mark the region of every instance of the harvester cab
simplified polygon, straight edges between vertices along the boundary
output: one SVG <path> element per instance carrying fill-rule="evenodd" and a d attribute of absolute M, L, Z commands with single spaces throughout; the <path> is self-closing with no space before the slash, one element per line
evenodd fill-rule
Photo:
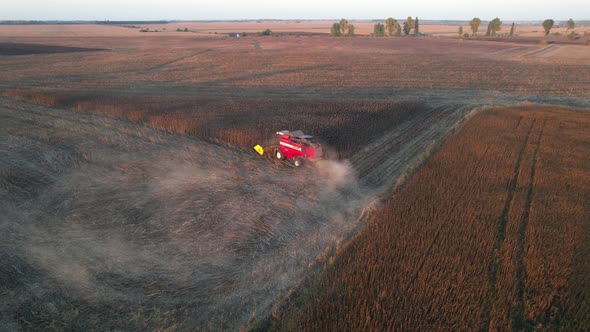
<path fill-rule="evenodd" d="M 279 137 L 278 144 L 271 149 L 273 157 L 279 160 L 291 160 L 294 166 L 299 167 L 303 164 L 304 161 L 314 161 L 322 158 L 322 148 L 320 144 L 315 141 L 311 135 L 308 135 L 299 130 L 291 132 L 286 130 L 275 132 Z M 253 148 L 262 156 L 267 149 L 262 148 L 259 144 Z"/>

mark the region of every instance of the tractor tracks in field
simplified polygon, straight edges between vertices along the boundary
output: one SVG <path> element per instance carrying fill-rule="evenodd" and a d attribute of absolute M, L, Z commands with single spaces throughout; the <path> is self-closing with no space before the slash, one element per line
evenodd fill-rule
<path fill-rule="evenodd" d="M 207 50 L 202 50 L 198 52 L 194 53 L 181 57 L 175 59 L 161 64 L 147 69 L 146 71 L 149 72 L 157 72 L 166 67 L 187 59 L 212 51 L 214 49 L 205 49 Z"/>
<path fill-rule="evenodd" d="M 517 293 L 517 303 L 513 311 L 519 313 L 519 315 L 514 317 L 513 327 L 519 329 L 525 328 L 525 306 L 526 276 L 525 253 L 525 245 L 527 232 L 534 193 L 536 169 L 538 160 L 538 155 L 540 148 L 544 130 L 547 120 L 545 117 L 541 126 L 534 150 L 532 160 L 530 172 L 530 179 L 527 190 L 524 211 L 520 223 L 518 233 L 518 243 L 516 255 L 516 274 L 515 278 Z"/>
<path fill-rule="evenodd" d="M 538 120 L 534 117 L 528 130 L 519 152 L 512 178 L 508 186 L 507 195 L 502 212 L 496 223 L 496 231 L 495 242 L 493 248 L 493 257 L 489 269 L 489 279 L 487 300 L 484 307 L 482 323 L 480 327 L 480 331 L 489 331 L 492 319 L 492 309 L 497 299 L 498 293 L 498 277 L 502 261 L 502 249 L 505 244 L 507 226 L 509 221 L 509 216 L 514 203 L 522 167 L 532 134 L 534 128 Z M 530 179 L 528 185 L 527 196 L 524 209 L 524 213 L 520 220 L 517 237 L 517 254 L 515 258 L 515 263 L 517 267 L 515 282 L 517 286 L 517 294 L 518 300 L 511 312 L 518 313 L 512 317 L 516 319 L 513 323 L 513 328 L 518 329 L 522 328 L 522 322 L 524 319 L 524 287 L 526 275 L 524 260 L 524 249 L 526 232 L 532 199 L 534 182 L 534 173 L 536 166 L 538 152 L 545 122 L 543 122 L 535 147 L 532 158 Z"/>
<path fill-rule="evenodd" d="M 550 51 L 554 48 L 554 45 L 548 45 L 548 46 L 525 53 L 520 55 L 521 58 L 524 58 L 532 56 L 537 56 L 541 55 Z"/>
<path fill-rule="evenodd" d="M 491 314 L 492 308 L 497 291 L 496 286 L 497 275 L 500 263 L 500 251 L 504 241 L 509 211 L 512 204 L 514 195 L 518 181 L 521 165 L 531 132 L 537 119 L 534 119 L 529 128 L 519 153 L 517 161 L 513 172 L 513 176 L 509 184 L 507 197 L 505 201 L 502 213 L 497 222 L 496 237 L 493 249 L 493 258 L 489 270 L 489 277 L 488 298 L 484 310 L 484 315 L 481 327 L 481 331 L 489 331 L 491 320 Z"/>
<path fill-rule="evenodd" d="M 351 158 L 351 163 L 358 173 L 362 182 L 371 187 L 376 188 L 390 187 L 405 170 L 417 162 L 421 154 L 434 144 L 465 116 L 471 108 L 463 105 L 446 105 L 433 108 L 413 120 L 401 124 L 364 148 L 357 154 Z"/>
<path fill-rule="evenodd" d="M 331 64 L 318 64 L 320 65 L 302 66 L 304 67 L 290 68 L 283 69 L 267 72 L 257 73 L 253 73 L 241 76 L 232 77 L 220 79 L 217 79 L 205 82 L 206 85 L 212 85 L 214 86 L 221 85 L 243 81 L 255 80 L 267 78 L 280 75 L 295 74 L 306 72 L 313 72 L 316 70 L 334 68 L 335 66 Z"/>

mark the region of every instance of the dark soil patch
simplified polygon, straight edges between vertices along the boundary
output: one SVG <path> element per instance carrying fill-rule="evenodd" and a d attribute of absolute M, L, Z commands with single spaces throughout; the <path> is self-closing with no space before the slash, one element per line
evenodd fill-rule
<path fill-rule="evenodd" d="M 0 56 L 16 56 L 21 55 L 44 54 L 60 53 L 79 52 L 104 51 L 104 49 L 83 48 L 75 47 L 70 47 L 54 45 L 26 44 L 16 43 L 0 43 Z"/>

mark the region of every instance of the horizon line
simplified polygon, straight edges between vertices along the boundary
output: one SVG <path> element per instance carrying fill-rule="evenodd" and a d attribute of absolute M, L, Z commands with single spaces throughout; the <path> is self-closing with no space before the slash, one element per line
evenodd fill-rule
<path fill-rule="evenodd" d="M 0 22 L 6 22 L 23 23 L 32 22 L 36 23 L 43 22 L 52 22 L 75 23 L 81 22 L 86 23 L 120 22 L 146 22 L 161 23 L 184 22 L 246 22 L 269 21 L 338 21 L 342 18 L 334 18 L 300 19 L 294 18 L 290 19 L 272 18 L 249 18 L 247 19 L 129 19 L 107 19 L 101 20 L 79 19 L 0 19 Z M 505 21 L 524 22 L 538 22 L 547 19 L 552 19 L 556 21 L 566 21 L 570 19 L 540 18 L 542 19 L 505 19 Z M 451 22 L 464 21 L 468 22 L 473 18 L 467 19 L 443 19 L 423 18 L 417 17 L 423 21 L 446 21 Z M 369 22 L 385 20 L 387 18 L 347 18 L 348 21 L 363 22 Z M 577 19 L 574 21 L 590 21 L 590 18 L 586 19 Z M 489 20 L 483 19 L 481 21 L 487 21 Z"/>

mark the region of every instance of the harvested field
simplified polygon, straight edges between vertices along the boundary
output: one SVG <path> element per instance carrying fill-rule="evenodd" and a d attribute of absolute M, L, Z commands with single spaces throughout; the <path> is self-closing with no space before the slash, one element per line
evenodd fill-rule
<path fill-rule="evenodd" d="M 140 34 L 137 29 L 131 29 L 120 26 L 88 24 L 75 24 L 71 25 L 65 24 L 45 24 L 43 25 L 0 25 L 0 38 L 4 39 L 17 38 L 35 38 L 44 37 L 52 39 L 57 38 L 100 37 L 112 38 L 121 37 L 127 37 Z"/>
<path fill-rule="evenodd" d="M 532 98 L 537 95 L 550 95 L 567 97 L 587 95 L 590 67 L 575 62 L 537 63 L 514 61 L 515 57 L 540 49 L 543 45 L 519 45 L 520 50 L 517 54 L 502 53 L 516 46 L 509 43 L 475 42 L 438 38 L 368 38 L 288 37 L 274 38 L 252 37 L 237 39 L 200 37 L 98 38 L 22 38 L 28 42 L 49 43 L 77 47 L 106 48 L 113 50 L 107 53 L 82 53 L 49 55 L 41 61 L 37 59 L 9 57 L 0 59 L 0 66 L 6 69 L 0 79 L 0 90 L 21 89 L 63 93 L 88 90 L 104 94 L 175 95 L 184 94 L 213 96 L 229 91 L 242 97 L 271 94 L 286 97 L 297 95 L 318 95 L 323 98 L 340 93 L 372 97 L 398 99 L 401 90 L 448 90 L 449 94 L 459 91 L 470 97 L 492 92 L 496 94 L 518 94 Z M 553 84 L 568 78 L 568 84 Z"/>
<path fill-rule="evenodd" d="M 541 35 L 536 38 L 527 37 L 529 38 L 521 37 L 486 37 L 488 36 L 467 39 L 465 40 L 478 41 L 494 42 L 511 43 L 517 44 L 540 45 L 571 45 L 584 46 L 584 40 L 572 40 L 565 37 L 557 37 L 545 36 Z"/>
<path fill-rule="evenodd" d="M 545 48 L 538 52 L 529 53 L 526 57 L 541 61 L 566 62 L 576 62 L 584 64 L 590 64 L 590 52 L 589 47 L 585 46 L 577 46 L 569 45 L 565 46 L 561 45 L 550 45 L 549 47 Z"/>
<path fill-rule="evenodd" d="M 356 212 L 364 199 L 351 168 L 345 163 L 325 161 L 303 172 L 238 151 L 116 120 L 3 100 L 1 108 L 0 212 L 0 232 L 4 235 L 0 247 L 0 330 L 48 330 L 66 326 L 75 330 L 111 329 L 134 330 L 176 328 L 183 330 L 236 329 L 268 311 L 271 301 L 303 272 L 316 255 L 352 227 Z"/>
<path fill-rule="evenodd" d="M 539 328 L 571 330 L 589 330 L 590 320 L 587 309 L 590 304 L 587 282 L 589 267 L 588 239 L 590 226 L 590 161 L 587 157 L 590 144 L 590 116 L 587 112 L 531 105 L 519 107 L 492 109 L 475 116 L 422 168 L 413 176 L 410 182 L 371 217 L 364 228 L 340 253 L 334 263 L 311 289 L 302 292 L 285 311 L 282 319 L 273 321 L 271 326 L 296 330 L 409 330 L 517 330 Z"/>
<path fill-rule="evenodd" d="M 185 22 L 149 27 L 152 32 L 140 33 L 138 27 L 83 25 L 0 27 L 0 42 L 51 48 L 100 49 L 109 51 L 38 54 L 30 56 L 0 56 L 0 234 L 0 330 L 231 330 L 264 327 L 311 329 L 477 330 L 540 327 L 587 330 L 588 221 L 588 115 L 565 107 L 590 108 L 590 70 L 580 46 L 550 45 L 429 37 L 386 38 L 313 36 L 328 22 L 311 22 L 305 36 L 298 37 L 299 23 L 272 22 L 276 30 L 290 36 L 230 38 L 225 34 L 237 26 L 257 30 L 259 23 L 196 23 L 186 32 L 176 32 Z M 275 131 L 300 129 L 320 139 L 328 159 L 296 169 L 291 164 L 257 156 L 251 146 L 276 144 Z M 481 112 L 443 146 L 444 139 L 474 113 Z M 531 101 L 555 106 L 530 106 Z M 501 108 L 523 102 L 522 107 Z M 224 28 L 224 34 L 209 33 Z"/>
<path fill-rule="evenodd" d="M 589 67 L 576 63 L 532 63 L 520 61 L 522 54 L 540 49 L 534 46 L 419 38 L 347 38 L 343 39 L 304 37 L 222 39 L 205 37 L 190 38 L 184 37 L 64 38 L 26 38 L 41 43 L 51 41 L 76 47 L 110 47 L 110 52 L 45 55 L 42 62 L 31 58 L 2 58 L 0 64 L 6 69 L 0 79 L 0 93 L 7 97 L 21 99 L 41 105 L 63 107 L 85 112 L 94 112 L 145 123 L 153 127 L 249 149 L 252 144 L 266 144 L 276 130 L 296 127 L 311 132 L 325 140 L 338 157 L 348 157 L 408 118 L 439 107 L 490 104 L 528 100 L 588 107 L 588 99 L 583 97 L 590 87 L 584 75 L 590 75 Z M 568 76 L 568 84 L 554 84 Z M 404 65 L 399 64 L 391 59 L 404 59 Z M 463 65 L 469 62 L 477 63 L 473 67 Z"/>
<path fill-rule="evenodd" d="M 324 161 L 310 167 L 304 172 L 237 150 L 107 117 L 1 99 L 2 135 L 0 149 L 4 157 L 0 162 L 1 232 L 6 236 L 0 247 L 1 313 L 0 328 L 43 330 L 63 326 L 79 329 L 158 329 L 203 330 L 234 329 L 252 324 L 270 314 L 272 302 L 299 280 L 321 255 L 358 227 L 356 219 L 362 209 L 380 188 L 390 187 L 408 168 L 408 164 L 396 162 L 377 170 L 386 176 L 379 182 L 369 181 L 372 170 L 361 158 L 357 166 L 367 175 L 357 177 L 356 162 Z M 446 110 L 433 109 L 420 116 L 412 116 L 390 130 L 397 133 L 396 149 L 370 148 L 361 153 L 386 160 L 419 163 L 428 147 L 447 133 L 470 109 L 452 107 Z"/>

